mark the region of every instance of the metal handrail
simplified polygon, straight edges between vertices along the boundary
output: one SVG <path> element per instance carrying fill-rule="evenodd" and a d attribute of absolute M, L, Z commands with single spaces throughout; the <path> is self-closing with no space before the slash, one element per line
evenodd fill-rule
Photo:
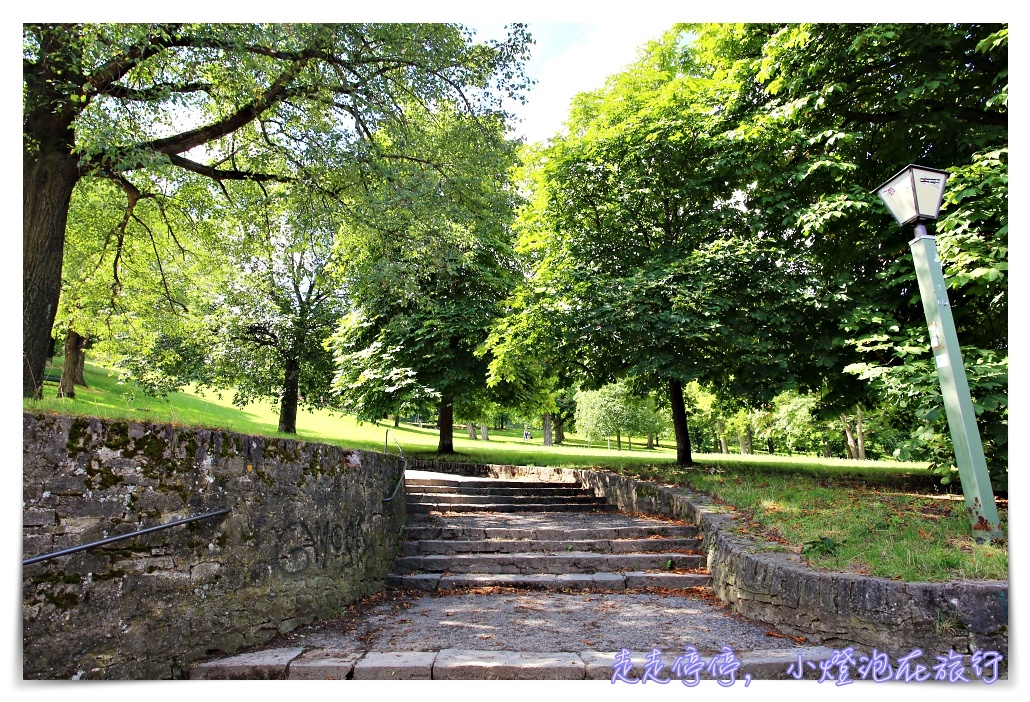
<path fill-rule="evenodd" d="M 390 496 L 382 499 L 384 503 L 392 500 L 396 497 L 400 487 L 404 481 L 407 462 L 403 455 L 403 451 L 395 435 L 387 427 L 384 443 L 384 454 L 388 454 L 389 439 L 392 434 L 399 452 L 399 456 L 402 462 L 402 469 L 401 474 L 395 487 Z"/>
<path fill-rule="evenodd" d="M 173 521 L 168 523 L 145 528 L 137 531 L 108 538 L 102 540 L 23 560 L 23 566 L 85 550 L 115 542 L 158 531 L 172 527 L 218 516 L 230 513 L 232 508 L 226 508 L 217 511 Z"/>

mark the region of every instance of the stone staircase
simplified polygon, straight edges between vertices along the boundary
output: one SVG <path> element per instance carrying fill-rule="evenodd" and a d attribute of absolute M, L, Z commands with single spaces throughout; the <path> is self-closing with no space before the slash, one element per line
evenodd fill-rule
<path fill-rule="evenodd" d="M 621 513 L 576 483 L 543 483 L 526 481 L 407 479 L 409 519 L 402 547 L 386 585 L 430 591 L 493 586 L 556 590 L 609 590 L 706 587 L 710 582 L 696 527 Z"/>
<path fill-rule="evenodd" d="M 728 642 L 740 651 L 736 680 L 787 679 L 789 666 L 804 659 L 807 671 L 834 652 L 823 646 L 803 647 L 763 625 L 753 625 L 726 616 L 695 588 L 707 588 L 710 581 L 696 528 L 669 520 L 619 512 L 577 484 L 479 479 L 407 479 L 409 518 L 401 551 L 386 582 L 394 604 L 371 605 L 365 617 L 338 629 L 313 626 L 292 632 L 271 648 L 193 664 L 188 677 L 196 679 L 378 679 L 611 680 L 618 657 L 632 651 L 630 681 L 642 681 L 647 655 L 664 646 L 662 680 L 672 680 L 675 660 L 683 651 L 683 639 L 696 646 L 706 667 Z M 439 592 L 433 597 L 413 597 L 409 589 Z M 781 648 L 769 648 L 771 634 Z"/>
<path fill-rule="evenodd" d="M 558 483 L 477 479 L 479 480 L 405 479 L 408 514 L 427 514 L 435 511 L 458 512 L 571 512 L 614 510 L 612 506 L 577 483 Z"/>

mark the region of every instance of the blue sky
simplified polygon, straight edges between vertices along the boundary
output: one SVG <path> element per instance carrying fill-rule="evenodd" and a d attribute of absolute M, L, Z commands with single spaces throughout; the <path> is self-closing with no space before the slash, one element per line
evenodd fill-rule
<path fill-rule="evenodd" d="M 608 76 L 621 70 L 636 58 L 638 49 L 648 41 L 657 38 L 673 25 L 671 20 L 648 16 L 640 19 L 617 22 L 529 22 L 529 30 L 535 41 L 531 58 L 526 67 L 528 76 L 538 81 L 527 94 L 528 101 L 525 105 L 511 104 L 507 107 L 515 112 L 521 120 L 515 131 L 529 142 L 545 140 L 559 131 L 568 114 L 569 101 L 577 93 L 602 87 Z M 504 38 L 504 23 L 466 22 L 467 26 L 475 30 L 477 38 Z"/>

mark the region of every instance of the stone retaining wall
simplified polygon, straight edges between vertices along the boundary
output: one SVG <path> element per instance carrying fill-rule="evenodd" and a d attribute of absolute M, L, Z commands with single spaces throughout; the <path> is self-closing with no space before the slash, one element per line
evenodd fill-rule
<path fill-rule="evenodd" d="M 750 619 L 765 622 L 812 642 L 840 648 L 852 646 L 867 655 L 873 648 L 897 658 L 918 647 L 932 658 L 952 650 L 967 655 L 977 650 L 1000 652 L 1008 660 L 1008 581 L 958 581 L 943 583 L 913 583 L 860 575 L 816 571 L 804 565 L 800 557 L 773 543 L 759 543 L 737 535 L 735 519 L 724 509 L 691 491 L 628 478 L 609 472 L 544 467 L 465 465 L 461 474 L 501 478 L 533 477 L 545 481 L 579 481 L 625 511 L 666 515 L 695 524 L 702 530 L 714 589 L 719 598 Z"/>
<path fill-rule="evenodd" d="M 80 678 L 180 678 L 190 661 L 263 643 L 282 632 L 340 612 L 347 605 L 382 588 L 397 550 L 405 517 L 403 491 L 385 504 L 401 476 L 402 464 L 396 457 L 292 440 L 248 436 L 217 431 L 81 418 L 25 414 L 23 420 L 23 559 L 229 506 L 232 513 L 23 567 L 23 677 L 29 679 Z"/>

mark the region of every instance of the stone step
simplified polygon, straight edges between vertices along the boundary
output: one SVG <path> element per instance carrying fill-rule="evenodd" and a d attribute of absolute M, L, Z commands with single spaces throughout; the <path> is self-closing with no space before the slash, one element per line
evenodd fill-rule
<path fill-rule="evenodd" d="M 575 495 L 563 496 L 523 495 L 519 494 L 507 495 L 498 495 L 486 494 L 476 495 L 449 493 L 436 494 L 428 493 L 407 493 L 407 503 L 437 503 L 464 504 L 604 504 L 605 500 L 588 493 L 582 493 Z"/>
<path fill-rule="evenodd" d="M 437 487 L 441 486 L 463 488 L 510 488 L 520 490 L 542 488 L 574 488 L 583 489 L 579 482 L 553 482 L 509 480 L 489 480 L 485 479 L 475 480 L 422 479 L 421 479 L 405 479 L 406 490 L 426 486 L 432 486 Z"/>
<path fill-rule="evenodd" d="M 306 650 L 299 648 L 271 649 L 193 664 L 189 671 L 190 679 L 226 679 L 247 680 L 262 679 L 379 680 L 429 679 L 446 680 L 611 680 L 618 653 L 588 650 L 576 652 L 537 652 L 490 650 L 445 649 L 437 651 L 350 651 L 314 648 Z M 734 683 L 744 684 L 748 676 L 753 680 L 790 680 L 786 670 L 800 660 L 806 663 L 804 667 L 806 679 L 815 679 L 812 670 L 818 671 L 818 662 L 832 658 L 835 652 L 824 645 L 734 652 L 740 663 Z M 644 673 L 648 651 L 634 651 L 629 653 L 632 669 L 627 673 L 630 680 L 639 680 Z M 672 668 L 681 651 L 662 651 L 663 671 L 659 674 L 662 679 L 677 680 Z M 702 654 L 701 659 L 705 666 L 697 677 L 704 681 L 713 680 L 706 668 L 713 655 Z"/>
<path fill-rule="evenodd" d="M 513 495 L 568 496 L 586 495 L 593 496 L 593 493 L 585 488 L 573 486 L 565 487 L 538 487 L 534 488 L 514 487 L 497 487 L 491 486 L 483 487 L 474 484 L 458 486 L 417 486 L 405 485 L 408 493 L 416 492 L 422 494 L 451 494 L 482 495 Z"/>
<path fill-rule="evenodd" d="M 404 533 L 407 541 L 451 540 L 566 540 L 571 541 L 594 540 L 630 540 L 647 539 L 651 537 L 674 538 L 695 538 L 698 534 L 697 528 L 693 526 L 664 524 L 652 525 L 580 528 L 539 527 L 535 528 L 509 527 L 475 527 L 459 525 L 433 526 L 406 526 Z"/>
<path fill-rule="evenodd" d="M 508 553 L 543 552 L 553 553 L 571 551 L 588 551 L 600 553 L 644 553 L 671 550 L 699 551 L 701 544 L 700 539 L 664 538 L 649 538 L 645 539 L 605 540 L 496 540 L 423 540 L 402 542 L 403 556 L 428 555 L 451 555 L 461 553 Z"/>
<path fill-rule="evenodd" d="M 649 570 L 698 569 L 705 564 L 704 556 L 678 553 L 637 553 L 617 554 L 595 553 L 582 551 L 558 553 L 503 553 L 401 556 L 394 560 L 393 569 L 395 573 L 406 574 L 418 572 L 483 573 L 491 574 L 548 573 L 558 574 L 573 573 L 591 573 L 626 570 Z"/>
<path fill-rule="evenodd" d="M 417 514 L 427 514 L 431 512 L 570 512 L 613 511 L 617 509 L 615 505 L 600 503 L 545 504 L 537 503 L 505 504 L 454 504 L 446 502 L 414 502 L 407 505 L 407 512 Z"/>
<path fill-rule="evenodd" d="M 546 590 L 590 590 L 661 589 L 680 589 L 710 587 L 711 575 L 700 573 L 650 573 L 639 571 L 630 571 L 621 573 L 573 573 L 557 574 L 549 573 L 503 574 L 467 573 L 448 575 L 436 573 L 402 574 L 393 573 L 387 576 L 387 585 L 391 587 L 429 591 L 443 591 L 466 588 L 507 587 Z"/>

